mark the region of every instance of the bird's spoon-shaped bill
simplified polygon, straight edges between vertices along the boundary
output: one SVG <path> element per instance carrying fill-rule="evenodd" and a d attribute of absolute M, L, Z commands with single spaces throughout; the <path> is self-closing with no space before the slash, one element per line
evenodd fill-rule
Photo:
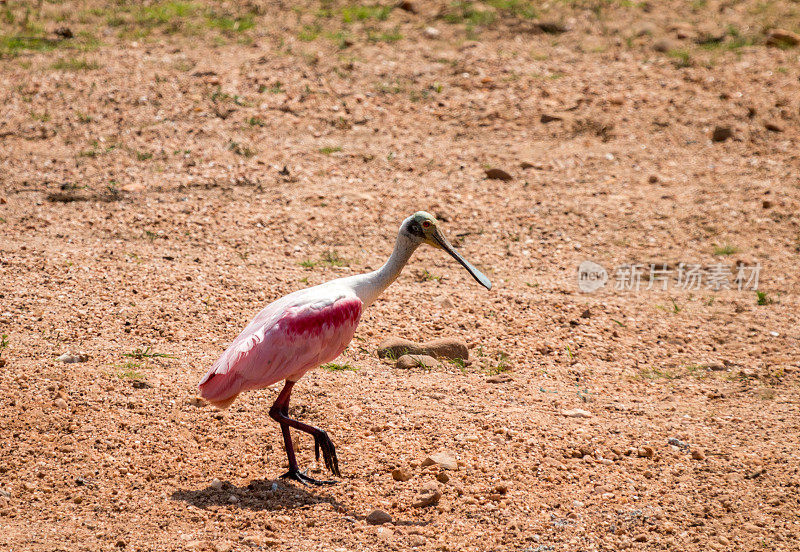
<path fill-rule="evenodd" d="M 458 253 L 452 246 L 437 227 L 431 235 L 433 245 L 442 249 L 452 256 L 457 261 L 471 274 L 474 279 L 486 288 L 490 290 L 492 286 L 491 281 L 481 272 Z"/>

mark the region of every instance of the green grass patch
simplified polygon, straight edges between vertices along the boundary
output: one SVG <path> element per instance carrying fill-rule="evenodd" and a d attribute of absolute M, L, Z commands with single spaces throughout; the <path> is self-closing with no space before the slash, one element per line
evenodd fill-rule
<path fill-rule="evenodd" d="M 104 148 L 100 148 L 100 143 L 96 140 L 92 140 L 90 143 L 91 149 L 84 150 L 79 152 L 77 157 L 83 157 L 92 158 L 97 157 L 100 155 L 106 154 L 111 152 L 117 148 L 117 144 L 110 144 Z"/>
<path fill-rule="evenodd" d="M 446 360 L 463 372 L 466 371 L 467 366 L 465 360 L 458 358 L 448 359 Z M 417 361 L 418 364 L 424 367 L 425 366 L 421 361 Z"/>
<path fill-rule="evenodd" d="M 123 356 L 136 359 L 137 360 L 141 360 L 149 358 L 175 358 L 174 356 L 169 354 L 163 353 L 159 353 L 152 350 L 150 346 L 145 346 L 147 347 L 134 349 L 132 352 L 123 354 Z"/>
<path fill-rule="evenodd" d="M 236 10 L 226 10 L 216 5 L 190 1 L 158 0 L 148 3 L 120 1 L 107 3 L 102 7 L 91 8 L 78 12 L 77 17 L 79 22 L 87 24 L 105 24 L 108 28 L 117 29 L 118 36 L 128 39 L 144 39 L 156 31 L 166 35 L 179 34 L 187 36 L 201 36 L 204 30 L 210 29 L 218 31 L 224 35 L 234 35 L 243 33 L 256 27 L 257 23 L 252 9 Z M 225 41 L 221 36 L 213 36 L 211 42 Z"/>
<path fill-rule="evenodd" d="M 54 50 L 59 42 L 42 37 L 22 36 L 14 36 L 0 35 L 0 56 L 9 57 L 14 57 L 25 51 L 36 51 L 41 52 Z"/>
<path fill-rule="evenodd" d="M 352 40 L 349 33 L 344 30 L 338 30 L 340 31 L 326 33 L 326 37 L 330 40 L 341 50 L 343 50 L 352 45 Z"/>
<path fill-rule="evenodd" d="M 346 259 L 340 256 L 337 251 L 333 250 L 329 250 L 322 254 L 322 261 L 330 266 L 334 267 L 345 267 L 350 265 L 350 262 Z"/>
<path fill-rule="evenodd" d="M 499 11 L 517 17 L 532 19 L 539 16 L 539 12 L 534 2 L 523 0 L 486 0 L 487 4 L 495 8 Z"/>
<path fill-rule="evenodd" d="M 678 68 L 684 68 L 689 67 L 693 65 L 693 61 L 690 52 L 686 50 L 682 49 L 674 49 L 669 51 L 667 55 L 674 59 L 674 65 Z"/>
<path fill-rule="evenodd" d="M 715 246 L 713 252 L 715 256 L 727 256 L 735 254 L 740 251 L 737 247 L 730 245 L 726 244 L 721 246 Z"/>
<path fill-rule="evenodd" d="M 495 12 L 482 8 L 478 8 L 474 2 L 470 1 L 456 1 L 451 4 L 449 8 L 440 17 L 445 21 L 452 24 L 466 24 L 468 27 L 473 26 L 486 26 L 494 22 L 496 18 Z"/>
<path fill-rule="evenodd" d="M 182 2 L 169 1 L 165 2 L 157 2 L 149 6 L 142 6 L 138 8 L 134 14 L 134 20 L 136 24 L 146 27 L 152 27 L 174 25 L 177 21 L 187 18 L 197 12 L 199 8 L 196 4 L 189 2 Z"/>
<path fill-rule="evenodd" d="M 231 95 L 222 91 L 219 85 L 211 95 L 210 98 L 213 103 L 226 103 L 230 102 L 238 106 L 242 106 L 244 107 L 248 106 L 247 102 L 238 95 Z"/>
<path fill-rule="evenodd" d="M 508 356 L 504 353 L 499 353 L 498 358 L 497 364 L 487 370 L 487 373 L 491 375 L 495 375 L 509 371 L 511 368 L 508 362 Z"/>
<path fill-rule="evenodd" d="M 432 281 L 441 282 L 442 276 L 436 276 L 432 274 L 426 269 L 418 274 L 418 281 L 421 282 Z"/>
<path fill-rule="evenodd" d="M 320 25 L 316 24 L 312 25 L 305 24 L 298 33 L 298 39 L 304 42 L 311 42 L 317 39 L 320 35 L 322 30 Z"/>
<path fill-rule="evenodd" d="M 212 12 L 206 15 L 206 20 L 209 27 L 218 29 L 223 32 L 228 33 L 238 33 L 246 31 L 255 27 L 255 20 L 251 14 L 247 14 L 235 17 L 224 15 L 220 15 Z"/>
<path fill-rule="evenodd" d="M 140 380 L 144 379 L 144 376 L 139 370 L 143 368 L 142 364 L 137 362 L 130 361 L 118 366 L 117 378 L 125 379 Z"/>
<path fill-rule="evenodd" d="M 49 112 L 44 111 L 46 112 L 40 113 L 34 112 L 30 112 L 30 115 L 31 119 L 42 122 L 47 122 L 51 120 L 51 117 L 49 113 Z"/>
<path fill-rule="evenodd" d="M 328 146 L 330 147 L 325 147 L 318 149 L 319 153 L 321 153 L 325 155 L 329 155 L 333 153 L 340 152 L 342 151 L 342 147 L 338 146 Z"/>
<path fill-rule="evenodd" d="M 95 61 L 78 58 L 62 58 L 50 65 L 50 68 L 55 70 L 70 71 L 86 71 L 99 69 L 101 65 Z"/>
<path fill-rule="evenodd" d="M 668 370 L 662 370 L 658 368 L 654 367 L 650 367 L 639 370 L 639 378 L 644 379 L 652 380 L 661 379 L 672 380 L 677 378 L 678 376 L 672 372 Z"/>
<path fill-rule="evenodd" d="M 282 82 L 276 81 L 273 85 L 269 86 L 263 84 L 259 85 L 258 90 L 259 93 L 268 92 L 272 94 L 278 94 L 285 93 L 286 91 L 283 86 Z"/>
<path fill-rule="evenodd" d="M 767 292 L 761 291 L 756 291 L 757 305 L 762 306 L 773 304 L 774 300 L 768 296 Z"/>
<path fill-rule="evenodd" d="M 367 40 L 371 42 L 383 42 L 392 43 L 401 40 L 403 37 L 398 28 L 396 27 L 388 31 L 369 29 L 367 29 Z"/>
<path fill-rule="evenodd" d="M 342 8 L 341 13 L 342 19 L 344 23 L 352 23 L 358 21 L 365 21 L 370 20 L 385 21 L 390 15 L 395 6 L 365 5 L 350 5 Z"/>
<path fill-rule="evenodd" d="M 331 363 L 322 364 L 321 368 L 325 370 L 334 372 L 337 371 L 356 371 L 357 369 L 348 363 L 335 363 L 331 362 Z"/>
<path fill-rule="evenodd" d="M 250 148 L 235 141 L 230 141 L 228 145 L 228 149 L 237 155 L 239 155 L 248 158 L 252 157 L 257 153 Z"/>

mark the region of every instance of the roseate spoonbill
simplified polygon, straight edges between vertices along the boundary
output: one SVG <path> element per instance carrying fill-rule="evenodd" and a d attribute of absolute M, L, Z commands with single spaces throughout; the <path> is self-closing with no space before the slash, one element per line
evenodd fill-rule
<path fill-rule="evenodd" d="M 242 391 L 264 388 L 285 379 L 285 384 L 269 412 L 270 417 L 281 425 L 290 470 L 281 477 L 307 484 L 330 484 L 334 481 L 317 481 L 299 470 L 290 434 L 290 427 L 312 435 L 315 441 L 315 455 L 318 461 L 321 449 L 326 467 L 336 476 L 341 476 L 334 445 L 325 431 L 288 417 L 289 400 L 293 386 L 307 371 L 332 360 L 341 354 L 353 337 L 364 307 L 369 306 L 398 276 L 418 246 L 427 244 L 445 251 L 453 257 L 484 287 L 491 290 L 491 281 L 454 250 L 438 228 L 436 218 L 425 212 L 417 212 L 402 223 L 393 252 L 387 262 L 379 269 L 369 273 L 341 278 L 313 287 L 297 291 L 275 301 L 262 310 L 217 360 L 199 384 L 200 396 L 220 408 L 227 408 Z"/>

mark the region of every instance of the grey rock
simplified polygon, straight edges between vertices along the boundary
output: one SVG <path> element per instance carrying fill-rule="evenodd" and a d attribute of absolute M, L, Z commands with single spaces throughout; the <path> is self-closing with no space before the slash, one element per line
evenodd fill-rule
<path fill-rule="evenodd" d="M 368 524 L 373 525 L 381 525 L 387 523 L 391 523 L 393 519 L 391 515 L 384 511 L 379 509 L 374 509 L 370 514 L 366 516 L 366 520 Z"/>
<path fill-rule="evenodd" d="M 419 343 L 396 337 L 389 337 L 382 341 L 377 349 L 377 353 L 380 358 L 391 358 L 398 359 L 404 355 L 427 355 L 435 358 L 458 359 L 468 360 L 468 348 L 465 342 L 454 338 L 444 338 L 423 343 Z"/>
<path fill-rule="evenodd" d="M 402 369 L 409 369 L 418 367 L 425 368 L 433 368 L 439 366 L 440 362 L 436 359 L 428 355 L 407 355 L 402 356 L 397 360 L 396 367 Z"/>

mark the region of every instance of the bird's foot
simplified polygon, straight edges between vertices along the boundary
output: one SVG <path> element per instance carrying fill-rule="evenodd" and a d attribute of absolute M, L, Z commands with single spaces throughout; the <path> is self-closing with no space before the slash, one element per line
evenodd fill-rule
<path fill-rule="evenodd" d="M 296 481 L 304 485 L 316 485 L 314 486 L 333 485 L 338 482 L 331 480 L 318 480 L 306 475 L 307 470 L 302 472 L 297 469 L 290 469 L 288 472 L 280 476 L 281 479 L 287 479 Z"/>
<path fill-rule="evenodd" d="M 336 477 L 341 477 L 338 464 L 338 459 L 336 453 L 335 447 L 327 434 L 324 430 L 319 430 L 319 433 L 314 433 L 315 445 L 315 456 L 318 461 L 320 457 L 320 450 L 321 450 L 325 465 Z"/>

